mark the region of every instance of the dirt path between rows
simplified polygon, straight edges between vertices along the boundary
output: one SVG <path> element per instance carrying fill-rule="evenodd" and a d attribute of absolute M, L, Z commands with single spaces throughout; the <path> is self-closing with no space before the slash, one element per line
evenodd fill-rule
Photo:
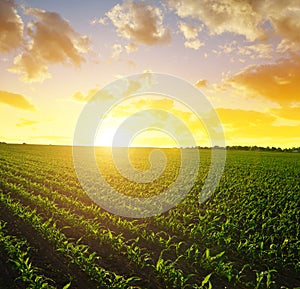
<path fill-rule="evenodd" d="M 60 255 L 54 250 L 53 246 L 43 239 L 32 227 L 17 216 L 13 215 L 11 211 L 5 207 L 1 202 L 0 204 L 0 219 L 7 223 L 5 230 L 11 235 L 15 235 L 19 238 L 24 238 L 28 241 L 29 246 L 33 248 L 30 252 L 30 257 L 33 265 L 40 269 L 39 274 L 43 275 L 54 280 L 57 288 L 61 288 L 71 281 L 71 288 L 96 288 L 97 284 L 89 280 L 88 276 L 75 265 L 69 264 L 69 260 L 65 257 Z M 0 256 L 0 288 L 11 288 L 9 289 L 18 288 L 22 288 L 19 281 L 14 281 L 17 275 L 5 258 L 5 254 Z"/>

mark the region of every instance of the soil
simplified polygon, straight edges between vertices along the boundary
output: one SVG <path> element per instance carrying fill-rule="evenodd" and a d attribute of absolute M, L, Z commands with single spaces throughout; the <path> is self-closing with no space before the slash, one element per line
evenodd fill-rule
<path fill-rule="evenodd" d="M 39 274 L 43 275 L 55 281 L 55 284 L 59 289 L 71 281 L 71 288 L 96 288 L 97 286 L 95 282 L 90 281 L 87 275 L 76 266 L 72 264 L 69 264 L 69 260 L 63 256 L 59 255 L 54 249 L 53 246 L 46 241 L 40 236 L 37 233 L 32 227 L 17 216 L 13 215 L 12 212 L 0 203 L 0 219 L 7 223 L 5 230 L 11 235 L 15 235 L 19 238 L 26 239 L 32 250 L 30 250 L 30 258 L 33 266 L 39 268 Z M 17 272 L 13 269 L 12 264 L 7 262 L 7 256 L 1 254 L 0 263 L 0 268 L 5 268 L 0 270 L 0 288 L 7 288 L 11 289 L 16 288 L 27 288 L 25 287 L 21 287 L 20 282 L 15 280 L 18 276 Z"/>

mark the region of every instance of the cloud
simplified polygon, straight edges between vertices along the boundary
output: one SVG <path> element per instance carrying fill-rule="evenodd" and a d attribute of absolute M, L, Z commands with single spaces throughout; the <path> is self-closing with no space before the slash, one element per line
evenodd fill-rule
<path fill-rule="evenodd" d="M 246 127 L 256 126 L 254 127 L 262 126 L 269 124 L 268 125 L 272 124 L 275 120 L 276 118 L 266 113 L 250 110 L 236 109 L 218 108 L 216 110 L 223 124 L 230 124 L 235 127 L 243 127 L 248 126 Z"/>
<path fill-rule="evenodd" d="M 95 95 L 95 94 L 99 89 L 97 88 L 96 88 L 89 90 L 89 91 L 86 96 L 81 92 L 79 91 L 75 92 L 73 96 L 72 95 L 72 99 L 77 100 L 75 101 L 85 102 L 89 100 L 90 100 L 91 97 Z"/>
<path fill-rule="evenodd" d="M 129 43 L 129 44 L 125 46 L 126 51 L 127 53 L 131 53 L 137 51 L 138 47 L 137 45 L 133 43 Z"/>
<path fill-rule="evenodd" d="M 202 46 L 204 46 L 204 43 L 200 41 L 197 37 L 198 37 L 198 33 L 202 31 L 202 27 L 197 27 L 190 25 L 187 23 L 181 21 L 178 26 L 180 31 L 182 32 L 186 40 L 184 43 L 185 47 L 190 48 L 197 50 Z"/>
<path fill-rule="evenodd" d="M 288 106 L 294 103 L 300 102 L 300 56 L 292 55 L 291 57 L 278 60 L 276 63 L 260 65 L 252 65 L 247 67 L 243 70 L 225 81 L 225 83 L 229 84 L 235 89 L 247 91 L 248 95 L 252 95 L 254 97 L 264 97 L 283 106 Z"/>
<path fill-rule="evenodd" d="M 105 25 L 109 24 L 107 22 L 107 18 L 103 17 L 105 18 L 98 18 L 100 19 L 94 18 L 88 22 L 92 25 L 99 24 Z"/>
<path fill-rule="evenodd" d="M 128 83 L 127 89 L 128 90 L 124 91 L 123 96 L 126 97 L 130 96 L 136 93 L 142 86 L 141 82 L 139 81 L 129 80 Z"/>
<path fill-rule="evenodd" d="M 0 1 L 0 52 L 8 52 L 19 47 L 21 43 L 23 36 L 23 30 L 24 26 L 21 17 L 18 15 L 15 4 L 13 0 L 7 0 L 5 1 Z"/>
<path fill-rule="evenodd" d="M 221 0 L 211 2 L 208 0 L 199 1 L 189 0 L 168 0 L 169 6 L 174 11 L 182 18 L 190 18 L 197 19 L 204 23 L 209 29 L 212 34 L 220 34 L 224 32 L 230 32 L 238 34 L 245 35 L 247 39 L 252 41 L 256 39 L 264 36 L 264 31 L 259 26 L 261 16 L 254 12 L 249 2 L 247 1 Z"/>
<path fill-rule="evenodd" d="M 31 110 L 31 111 L 35 110 L 35 108 L 26 98 L 26 97 L 20 94 L 13 93 L 5 91 L 0 91 L 0 102 L 11 106 L 14 107 L 26 110 Z"/>
<path fill-rule="evenodd" d="M 111 102 L 114 98 L 114 97 L 111 93 L 111 92 L 105 89 L 93 88 L 94 89 L 90 89 L 86 95 L 81 92 L 82 91 L 77 91 L 73 94 L 71 98 L 74 100 L 81 102 L 87 102 L 92 99 L 95 101 L 106 102 L 104 101 Z"/>
<path fill-rule="evenodd" d="M 234 40 L 234 41 L 231 42 L 223 45 L 219 45 L 220 51 L 218 51 L 218 54 L 225 53 L 227 54 L 234 53 L 241 56 L 245 56 L 250 58 L 253 59 L 272 59 L 272 54 L 273 48 L 271 44 L 261 43 L 257 43 L 250 45 L 246 45 L 240 46 L 238 42 Z"/>
<path fill-rule="evenodd" d="M 183 34 L 186 39 L 193 39 L 197 38 L 199 30 L 200 32 L 201 30 L 200 28 L 200 30 L 193 26 L 181 21 L 179 24 L 179 28 L 180 30 Z"/>
<path fill-rule="evenodd" d="M 194 86 L 198 88 L 203 87 L 207 87 L 207 80 L 203 79 L 198 80 L 194 85 L 196 85 Z"/>
<path fill-rule="evenodd" d="M 86 53 L 89 48 L 89 38 L 74 31 L 67 20 L 63 19 L 58 13 L 48 12 L 40 9 L 28 8 L 24 13 L 37 19 L 37 21 L 29 21 L 26 28 L 27 36 L 31 38 L 27 43 L 27 46 L 22 53 L 15 57 L 13 66 L 8 69 L 10 71 L 21 75 L 21 80 L 27 82 L 42 81 L 51 76 L 48 70 L 48 65 L 60 63 L 66 64 L 79 65 L 84 61 L 82 54 Z"/>
<path fill-rule="evenodd" d="M 38 54 L 34 55 L 34 53 L 31 49 L 30 51 L 23 53 L 20 54 L 14 58 L 14 64 L 9 69 L 8 67 L 8 71 L 21 75 L 20 79 L 25 82 L 42 82 L 46 79 L 51 77 L 51 75 L 48 71 L 48 66 L 47 64 Z"/>
<path fill-rule="evenodd" d="M 270 0 L 245 0 L 241 1 L 231 0 L 214 0 L 213 2 L 209 0 L 196 1 L 192 0 L 168 0 L 169 7 L 179 16 L 184 19 L 190 18 L 199 20 L 205 24 L 212 34 L 221 34 L 225 32 L 229 32 L 245 36 L 248 41 L 253 41 L 259 39 L 265 39 L 273 34 L 280 36 L 282 40 L 279 46 L 279 50 L 283 51 L 290 50 L 299 50 L 300 46 L 300 2 L 293 0 L 278 1 Z"/>
<path fill-rule="evenodd" d="M 193 48 L 191 49 L 198 50 L 201 46 L 205 46 L 203 45 L 205 44 L 198 39 L 193 39 L 195 40 L 191 40 L 185 41 L 184 46 L 188 48 Z"/>
<path fill-rule="evenodd" d="M 241 46 L 237 47 L 237 51 L 238 55 L 247 56 L 248 56 L 252 59 L 258 59 L 256 58 L 267 59 L 272 59 L 272 54 L 271 56 L 272 50 L 272 45 L 270 44 L 261 43 L 257 43 L 253 45 L 251 45 Z"/>
<path fill-rule="evenodd" d="M 261 4 L 265 12 L 266 12 L 276 34 L 282 37 L 282 40 L 278 47 L 280 51 L 284 52 L 288 50 L 292 50 L 296 51 L 300 49 L 300 33 L 299 35 L 300 27 L 300 2 L 291 0 L 281 1 L 276 1 L 268 0 Z"/>
<path fill-rule="evenodd" d="M 113 52 L 112 51 L 112 56 L 110 57 L 114 58 L 118 58 L 123 51 L 123 48 L 121 44 L 114 44 L 112 48 Z"/>
<path fill-rule="evenodd" d="M 174 112 L 174 102 L 172 99 L 166 98 L 155 99 L 151 97 L 145 98 L 147 97 L 138 97 L 138 99 L 134 99 L 130 100 L 130 98 L 127 102 L 123 102 L 112 110 L 111 115 L 118 118 L 123 117 L 127 117 L 133 113 L 139 111 L 143 111 L 149 109 L 154 109 Z M 135 93 L 140 86 L 138 81 L 129 83 L 127 91 L 123 94 L 128 96 Z"/>
<path fill-rule="evenodd" d="M 115 43 L 117 44 L 113 44 L 111 48 L 112 52 L 111 53 L 111 59 L 116 59 L 120 61 L 127 62 L 128 62 L 129 65 L 135 65 L 135 63 L 133 61 L 122 58 L 120 56 L 125 50 L 127 54 L 129 54 L 133 52 L 138 50 L 138 46 L 136 44 L 132 43 L 130 43 L 126 45 L 125 46 L 119 43 Z"/>
<path fill-rule="evenodd" d="M 275 145 L 275 142 L 281 145 L 287 145 L 294 142 L 295 138 L 300 138 L 300 125 L 276 125 L 276 117 L 268 113 L 260 112 L 251 110 L 233 109 L 218 108 L 216 110 L 219 116 L 225 131 L 226 140 L 235 144 L 242 139 L 247 139 L 249 145 L 250 142 L 257 144 L 267 141 L 267 145 L 271 146 Z"/>
<path fill-rule="evenodd" d="M 171 38 L 169 29 L 163 25 L 163 18 L 162 11 L 157 7 L 151 6 L 144 3 L 140 3 L 129 1 L 122 4 L 123 5 L 118 4 L 113 7 L 106 15 L 110 20 L 116 28 L 119 35 L 120 36 L 131 41 L 132 43 L 139 44 L 150 45 L 161 44 L 170 42 Z"/>
<path fill-rule="evenodd" d="M 285 119 L 294 120 L 300 121 L 300 108 L 299 106 L 297 107 L 288 107 L 274 108 L 270 109 L 270 112 L 277 116 Z"/>
<path fill-rule="evenodd" d="M 19 127 L 31 126 L 38 123 L 38 121 L 31 120 L 23 118 L 21 118 L 20 121 L 21 122 L 15 125 Z"/>

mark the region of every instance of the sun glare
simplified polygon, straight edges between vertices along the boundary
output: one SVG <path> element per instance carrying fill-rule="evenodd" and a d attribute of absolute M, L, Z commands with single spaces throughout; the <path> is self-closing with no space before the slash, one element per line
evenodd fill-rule
<path fill-rule="evenodd" d="M 205 146 L 209 146 L 209 136 L 201 120 L 190 110 L 178 101 L 157 95 L 143 95 L 141 96 L 133 96 L 126 99 L 110 110 L 99 123 L 94 142 L 94 146 L 109 146 L 126 147 L 130 146 L 153 147 L 167 147 L 192 146 L 196 143 Z M 193 141 L 190 136 L 193 135 Z"/>

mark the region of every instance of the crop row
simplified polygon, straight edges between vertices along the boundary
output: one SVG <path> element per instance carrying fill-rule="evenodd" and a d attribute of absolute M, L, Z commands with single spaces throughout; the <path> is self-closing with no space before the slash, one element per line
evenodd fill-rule
<path fill-rule="evenodd" d="M 161 282 L 164 282 L 166 287 L 170 286 L 170 288 L 176 287 L 181 288 L 189 286 L 188 281 L 195 274 L 188 274 L 186 277 L 176 264 L 178 260 L 172 261 L 164 259 L 163 254 L 160 255 L 155 263 L 149 253 L 145 253 L 137 244 L 139 240 L 139 236 L 134 240 L 125 241 L 121 234 L 117 235 L 108 229 L 101 229 L 97 223 L 89 221 L 82 217 L 73 214 L 68 210 L 62 208 L 58 208 L 55 203 L 46 197 L 29 193 L 22 188 L 21 185 L 15 185 L 11 183 L 1 183 L 2 187 L 11 192 L 18 198 L 29 200 L 35 208 L 42 207 L 45 214 L 45 209 L 52 214 L 54 220 L 59 221 L 62 219 L 74 229 L 85 234 L 87 238 L 91 238 L 98 241 L 99 245 L 104 244 L 111 246 L 115 251 L 116 253 L 125 255 L 129 260 L 143 268 L 148 267 L 153 269 L 154 273 Z"/>
<path fill-rule="evenodd" d="M 35 183 L 31 183 L 29 187 L 43 195 L 34 195 L 24 190 L 21 186 L 28 185 L 28 180 L 20 177 L 14 177 L 19 185 L 13 185 L 11 178 L 8 183 L 1 185 L 8 190 L 11 190 L 30 200 L 35 207 L 40 206 L 47 209 L 53 216 L 62 217 L 71 226 L 80 232 L 81 231 L 90 238 L 98 240 L 100 244 L 106 243 L 111 246 L 116 252 L 125 254 L 128 259 L 133 262 L 142 267 L 150 267 L 154 268 L 155 274 L 160 280 L 167 280 L 167 284 L 181 288 L 188 285 L 187 281 L 195 274 L 190 273 L 185 278 L 182 271 L 176 265 L 180 259 L 193 262 L 193 266 L 197 268 L 202 267 L 208 270 L 212 270 L 221 276 L 226 277 L 229 281 L 233 280 L 234 282 L 241 281 L 242 274 L 245 267 L 238 271 L 232 270 L 233 264 L 224 260 L 224 251 L 214 256 L 210 256 L 210 252 L 208 248 L 204 252 L 198 245 L 194 243 L 182 251 L 181 248 L 185 246 L 184 242 L 173 243 L 172 237 L 165 239 L 161 237 L 161 234 L 151 234 L 144 236 L 146 240 L 150 240 L 155 243 L 159 243 L 164 249 L 155 263 L 151 258 L 149 253 L 143 253 L 137 244 L 139 240 L 139 238 L 126 243 L 121 235 L 115 235 L 112 231 L 101 228 L 98 223 L 86 219 L 80 216 L 72 214 L 69 209 L 58 208 L 56 204 L 47 197 L 52 196 L 53 199 L 62 198 L 64 202 L 71 201 L 70 199 L 55 192 L 47 192 L 44 187 L 40 187 Z M 163 254 L 172 248 L 175 248 L 173 256 L 178 259 L 172 261 L 164 259 Z M 72 200 L 72 203 L 76 208 L 81 204 L 76 200 Z"/>
<path fill-rule="evenodd" d="M 30 248 L 27 244 L 26 240 L 21 240 L 14 236 L 7 234 L 5 231 L 6 222 L 0 221 L 0 244 L 8 256 L 10 261 L 18 271 L 19 275 L 18 279 L 22 281 L 26 286 L 27 288 L 36 289 L 41 289 L 45 288 L 53 289 L 57 288 L 50 283 L 55 283 L 54 281 L 44 276 L 39 274 L 39 268 L 32 265 L 29 254 Z M 71 283 L 67 283 L 62 289 L 66 289 L 70 287 Z"/>
<path fill-rule="evenodd" d="M 199 206 L 198 197 L 204 181 L 205 169 L 200 172 L 198 181 L 182 203 L 167 213 L 142 220 L 132 220 L 116 216 L 104 211 L 92 203 L 79 185 L 73 168 L 69 150 L 65 149 L 48 150 L 52 153 L 46 156 L 41 147 L 36 156 L 31 148 L 25 148 L 31 153 L 22 155 L 22 163 L 14 155 L 8 154 L 0 161 L 0 169 L 7 183 L 20 184 L 27 193 L 46 200 L 48 208 L 40 202 L 40 207 L 44 206 L 47 215 L 52 214 L 52 204 L 62 211 L 54 216 L 60 227 L 68 221 L 70 225 L 82 233 L 87 240 L 102 241 L 97 233 L 112 234 L 112 241 L 108 237 L 102 244 L 110 244 L 115 256 L 121 255 L 127 257 L 129 264 L 143 264 L 142 258 L 147 258 L 143 271 L 152 272 L 157 279 L 161 279 L 162 284 L 191 284 L 196 281 L 200 285 L 206 275 L 207 285 L 215 278 L 223 277 L 236 286 L 255 288 L 285 288 L 284 285 L 297 284 L 297 273 L 300 269 L 299 256 L 299 217 L 298 210 L 300 202 L 299 159 L 291 154 L 279 154 L 265 153 L 257 155 L 246 152 L 230 152 L 221 183 L 210 201 Z M 183 270 L 181 277 L 168 277 L 168 273 L 159 273 L 160 268 L 167 268 L 169 264 L 171 268 Z M 106 173 L 109 178 L 118 180 L 118 176 L 111 173 L 108 169 Z M 32 199 L 30 206 L 35 207 L 38 199 Z M 119 186 L 126 188 L 125 183 L 117 181 Z M 119 237 L 125 246 L 119 248 Z M 283 279 L 285 274 L 290 275 L 290 280 Z M 15 188 L 10 187 L 11 191 L 15 194 Z M 71 219 L 67 218 L 66 214 L 72 215 Z M 21 199 L 29 201 L 23 195 Z M 202 276 L 197 278 L 193 274 Z M 203 164 L 207 164 L 207 158 Z M 73 225 L 76 219 L 77 225 Z M 113 232 L 121 232 L 121 235 Z"/>
<path fill-rule="evenodd" d="M 150 242 L 149 246 L 150 250 L 154 246 L 157 248 L 161 247 L 164 252 L 172 251 L 172 257 L 174 265 L 177 259 L 186 259 L 186 263 L 189 261 L 194 251 L 193 248 L 197 246 L 194 242 L 190 245 L 185 241 L 176 242 L 176 236 L 171 237 L 167 234 L 162 232 L 156 233 L 151 233 L 143 229 L 138 237 L 128 246 L 125 244 L 124 239 L 121 235 L 116 235 L 108 229 L 103 228 L 94 220 L 104 219 L 105 222 L 108 216 L 113 216 L 106 213 L 101 213 L 93 207 L 84 205 L 79 201 L 67 197 L 54 191 L 51 192 L 44 187 L 35 183 L 29 183 L 28 178 L 17 177 L 10 175 L 8 188 L 13 189 L 12 184 L 16 183 L 29 190 L 29 188 L 37 194 L 43 197 L 36 197 L 26 192 L 22 195 L 32 199 L 33 203 L 37 205 L 41 203 L 50 209 L 53 215 L 57 209 L 57 204 L 50 200 L 49 198 L 55 201 L 59 199 L 61 204 L 68 205 L 67 215 L 65 209 L 61 209 L 57 216 L 66 215 L 65 220 L 68 220 L 73 227 L 80 231 L 84 230 L 85 234 L 94 239 L 98 239 L 102 243 L 110 244 L 117 252 L 122 252 L 126 254 L 128 259 L 138 265 L 143 267 L 148 266 L 152 266 L 155 262 L 150 259 L 150 253 L 141 254 L 142 249 L 137 246 L 139 239 Z M 208 262 L 205 252 L 205 248 L 200 249 L 199 245 L 198 248 L 197 256 L 193 258 L 193 266 L 200 268 L 204 266 L 207 270 L 212 270 L 216 269 L 216 273 L 226 277 L 230 281 L 235 274 L 229 270 L 232 266 L 230 262 L 227 266 L 224 257 L 220 261 L 222 265 L 212 262 Z M 93 221 L 71 214 L 72 208 L 76 208 L 76 214 L 79 208 L 84 213 L 88 212 Z M 131 223 L 125 220 L 121 223 L 126 226 Z M 226 266 L 227 270 L 222 272 L 221 268 L 224 270 Z M 162 254 L 160 254 L 158 259 L 162 258 Z M 149 259 L 150 264 L 146 263 Z M 157 259 L 156 263 L 161 262 Z"/>
<path fill-rule="evenodd" d="M 128 288 L 131 283 L 135 282 L 139 278 L 133 277 L 125 278 L 96 265 L 98 262 L 98 258 L 95 253 L 88 253 L 89 249 L 87 245 L 81 244 L 79 239 L 75 244 L 71 239 L 68 239 L 56 225 L 51 218 L 44 221 L 36 212 L 36 210 L 32 210 L 30 207 L 21 205 L 19 202 L 10 197 L 7 193 L 5 194 L 0 190 L 0 201 L 16 215 L 20 218 L 29 223 L 35 230 L 41 234 L 43 238 L 53 244 L 56 250 L 69 258 L 71 263 L 78 265 L 81 269 L 83 271 L 99 284 L 100 288 L 104 286 L 111 288 Z"/>

